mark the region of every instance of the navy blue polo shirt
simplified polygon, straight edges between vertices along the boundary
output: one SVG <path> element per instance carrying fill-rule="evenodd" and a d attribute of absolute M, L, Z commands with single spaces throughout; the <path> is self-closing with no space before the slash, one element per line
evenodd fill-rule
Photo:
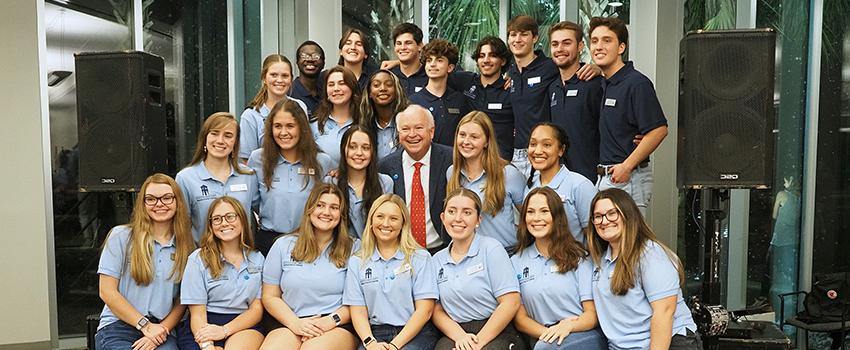
<path fill-rule="evenodd" d="M 300 77 L 293 80 L 292 87 L 290 92 L 290 96 L 299 100 L 303 101 L 306 105 L 309 112 L 311 116 L 314 114 L 318 107 L 320 102 L 320 95 L 312 95 L 302 83 Z M 321 85 L 320 82 L 324 80 L 318 79 L 317 81 L 318 89 Z"/>
<path fill-rule="evenodd" d="M 541 50 L 535 50 L 537 57 L 520 73 L 515 61 L 510 66 L 508 73 L 512 81 L 510 92 L 510 100 L 513 108 L 515 132 L 514 149 L 527 149 L 531 131 L 535 125 L 541 122 L 550 120 L 550 114 L 547 91 L 550 84 L 559 79 L 559 72 L 557 67 L 550 58 L 546 57 Z"/>
<path fill-rule="evenodd" d="M 397 76 L 403 89 L 408 97 L 421 90 L 426 86 L 429 80 L 424 69 L 424 65 L 421 65 L 419 70 L 415 73 L 409 76 L 407 76 L 401 72 L 400 66 L 393 67 L 389 70 Z"/>
<path fill-rule="evenodd" d="M 600 163 L 604 165 L 610 165 L 622 163 L 634 150 L 636 146 L 633 142 L 636 135 L 640 134 L 644 135 L 659 127 L 667 125 L 667 120 L 664 115 L 652 83 L 646 76 L 634 69 L 633 62 L 629 61 L 624 64 L 626 65 L 605 81 L 599 121 L 600 141 Z"/>
<path fill-rule="evenodd" d="M 424 88 L 417 93 L 410 96 L 410 102 L 421 106 L 427 109 L 432 113 L 435 123 L 434 142 L 450 147 L 454 147 L 454 138 L 456 129 L 460 119 L 470 111 L 466 98 L 463 94 L 447 87 L 446 91 L 442 97 L 435 96 Z"/>
<path fill-rule="evenodd" d="M 499 146 L 500 156 L 504 159 L 509 161 L 513 158 L 514 138 L 514 116 L 510 96 L 510 92 L 504 89 L 505 79 L 500 77 L 492 84 L 484 86 L 481 83 L 479 74 L 474 74 L 474 78 L 464 87 L 463 92 L 467 98 L 472 109 L 484 112 L 488 115 L 495 129 L 496 139 Z"/>
<path fill-rule="evenodd" d="M 588 81 L 582 81 L 574 74 L 569 80 L 563 81 L 557 80 L 551 83 L 548 90 L 550 105 L 551 122 L 560 126 L 565 130 L 569 139 L 569 147 L 567 153 L 570 164 L 570 169 L 586 177 L 594 183 L 597 179 L 596 167 L 599 163 L 599 108 L 602 98 L 604 78 L 598 76 Z"/>

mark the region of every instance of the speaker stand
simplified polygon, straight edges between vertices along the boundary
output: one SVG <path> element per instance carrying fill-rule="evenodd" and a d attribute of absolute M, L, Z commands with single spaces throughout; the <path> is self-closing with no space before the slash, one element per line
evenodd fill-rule
<path fill-rule="evenodd" d="M 710 231 L 705 232 L 705 238 L 704 275 L 702 291 L 702 299 L 705 304 L 710 305 L 722 305 L 721 294 L 722 289 L 721 284 L 721 274 L 720 267 L 722 247 L 721 241 L 722 235 L 722 222 L 726 217 L 726 213 L 722 208 L 721 203 L 729 199 L 729 191 L 725 189 L 708 188 L 708 204 L 707 209 L 704 205 L 702 211 L 703 213 L 704 227 L 711 227 Z M 706 336 L 705 341 L 704 348 L 708 350 L 714 350 L 719 349 L 718 337 L 714 336 Z"/>

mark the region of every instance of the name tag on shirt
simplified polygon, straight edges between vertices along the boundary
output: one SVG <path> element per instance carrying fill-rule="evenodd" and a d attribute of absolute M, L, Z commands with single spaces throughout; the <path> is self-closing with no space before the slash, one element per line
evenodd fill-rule
<path fill-rule="evenodd" d="M 247 184 L 232 184 L 234 185 L 230 185 L 230 191 L 232 192 L 247 191 L 248 189 Z"/>
<path fill-rule="evenodd" d="M 467 274 L 470 275 L 484 270 L 484 266 L 483 263 L 482 263 L 475 265 L 467 269 Z"/>
<path fill-rule="evenodd" d="M 558 273 L 560 272 L 558 266 L 556 265 L 554 265 L 550 267 L 550 272 L 554 273 Z"/>
<path fill-rule="evenodd" d="M 248 266 L 250 267 L 247 267 L 247 272 L 250 274 L 254 274 L 259 273 L 262 271 L 261 267 L 252 266 Z"/>
<path fill-rule="evenodd" d="M 398 275 L 402 274 L 411 270 L 411 265 L 409 264 L 403 264 L 394 270 L 394 274 L 397 275 Z"/>
<path fill-rule="evenodd" d="M 530 87 L 541 82 L 541 77 L 539 76 L 535 77 L 532 77 L 527 80 L 527 83 Z"/>
<path fill-rule="evenodd" d="M 568 90 L 567 89 L 566 96 L 574 97 L 572 96 L 577 96 L 578 92 L 578 90 L 577 89 L 571 89 L 573 90 Z"/>
<path fill-rule="evenodd" d="M 609 106 L 614 107 L 616 104 L 616 99 L 606 98 L 605 102 L 605 106 Z"/>
<path fill-rule="evenodd" d="M 488 109 L 493 110 L 501 110 L 502 108 L 502 104 L 500 103 L 489 103 L 487 107 Z"/>
<path fill-rule="evenodd" d="M 450 114 L 458 114 L 460 113 L 460 109 L 456 108 L 449 108 L 447 109 Z"/>
<path fill-rule="evenodd" d="M 315 170 L 313 168 L 307 169 L 302 168 L 298 168 L 297 173 L 297 174 L 302 175 L 306 174 L 313 175 L 315 174 Z"/>
<path fill-rule="evenodd" d="M 418 91 L 422 90 L 423 87 L 414 87 L 414 91 L 416 92 L 420 92 Z"/>

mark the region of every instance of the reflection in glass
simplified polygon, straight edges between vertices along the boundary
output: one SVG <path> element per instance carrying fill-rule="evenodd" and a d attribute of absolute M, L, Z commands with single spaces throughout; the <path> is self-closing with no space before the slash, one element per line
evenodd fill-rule
<path fill-rule="evenodd" d="M 459 47 L 459 66 L 468 71 L 476 71 L 476 62 L 470 56 L 474 52 L 479 40 L 486 36 L 493 35 L 497 36 L 499 32 L 499 0 L 431 0 L 429 4 L 429 39 L 440 38 L 453 43 Z"/>
<path fill-rule="evenodd" d="M 356 28 L 368 34 L 370 45 L 369 59 L 376 64 L 384 60 L 395 59 L 393 51 L 393 39 L 391 35 L 392 29 L 399 24 L 407 22 L 413 23 L 414 17 L 414 0 L 346 0 L 342 10 L 342 18 L 343 30 L 350 28 Z M 324 48 L 326 52 L 335 52 L 337 48 Z"/>
<path fill-rule="evenodd" d="M 85 319 L 87 315 L 99 313 L 103 305 L 98 295 L 98 278 L 96 272 L 99 255 L 99 243 L 108 228 L 115 223 L 111 214 L 101 215 L 99 210 L 113 207 L 113 197 L 104 193 L 80 193 L 78 189 L 78 147 L 75 68 L 74 53 L 84 52 L 128 50 L 132 48 L 131 29 L 127 26 L 131 1 L 113 1 L 64 7 L 46 1 L 44 12 L 47 42 L 48 87 L 50 128 L 52 176 L 57 299 L 58 333 L 62 337 L 83 335 L 86 330 Z"/>

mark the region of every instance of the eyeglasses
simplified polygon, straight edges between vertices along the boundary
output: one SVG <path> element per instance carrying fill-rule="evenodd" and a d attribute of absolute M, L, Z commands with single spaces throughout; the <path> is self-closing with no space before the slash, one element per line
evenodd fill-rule
<path fill-rule="evenodd" d="M 618 220 L 620 215 L 619 210 L 613 209 L 603 214 L 596 214 L 592 215 L 592 221 L 594 225 L 599 225 L 603 223 L 603 219 L 607 219 L 608 222 L 612 222 Z"/>
<path fill-rule="evenodd" d="M 175 198 L 174 194 L 169 193 L 159 197 L 154 196 L 150 195 L 146 195 L 144 198 L 144 202 L 147 206 L 151 206 L 151 207 L 155 206 L 159 201 L 164 205 L 169 205 L 174 203 Z"/>
<path fill-rule="evenodd" d="M 299 56 L 301 60 L 319 60 L 321 59 L 321 55 L 317 53 L 311 54 L 301 53 Z"/>
<path fill-rule="evenodd" d="M 232 223 L 236 221 L 238 217 L 236 213 L 232 212 L 222 215 L 216 215 L 211 217 L 210 220 L 211 223 L 216 226 L 220 225 L 225 221 L 228 223 Z"/>

